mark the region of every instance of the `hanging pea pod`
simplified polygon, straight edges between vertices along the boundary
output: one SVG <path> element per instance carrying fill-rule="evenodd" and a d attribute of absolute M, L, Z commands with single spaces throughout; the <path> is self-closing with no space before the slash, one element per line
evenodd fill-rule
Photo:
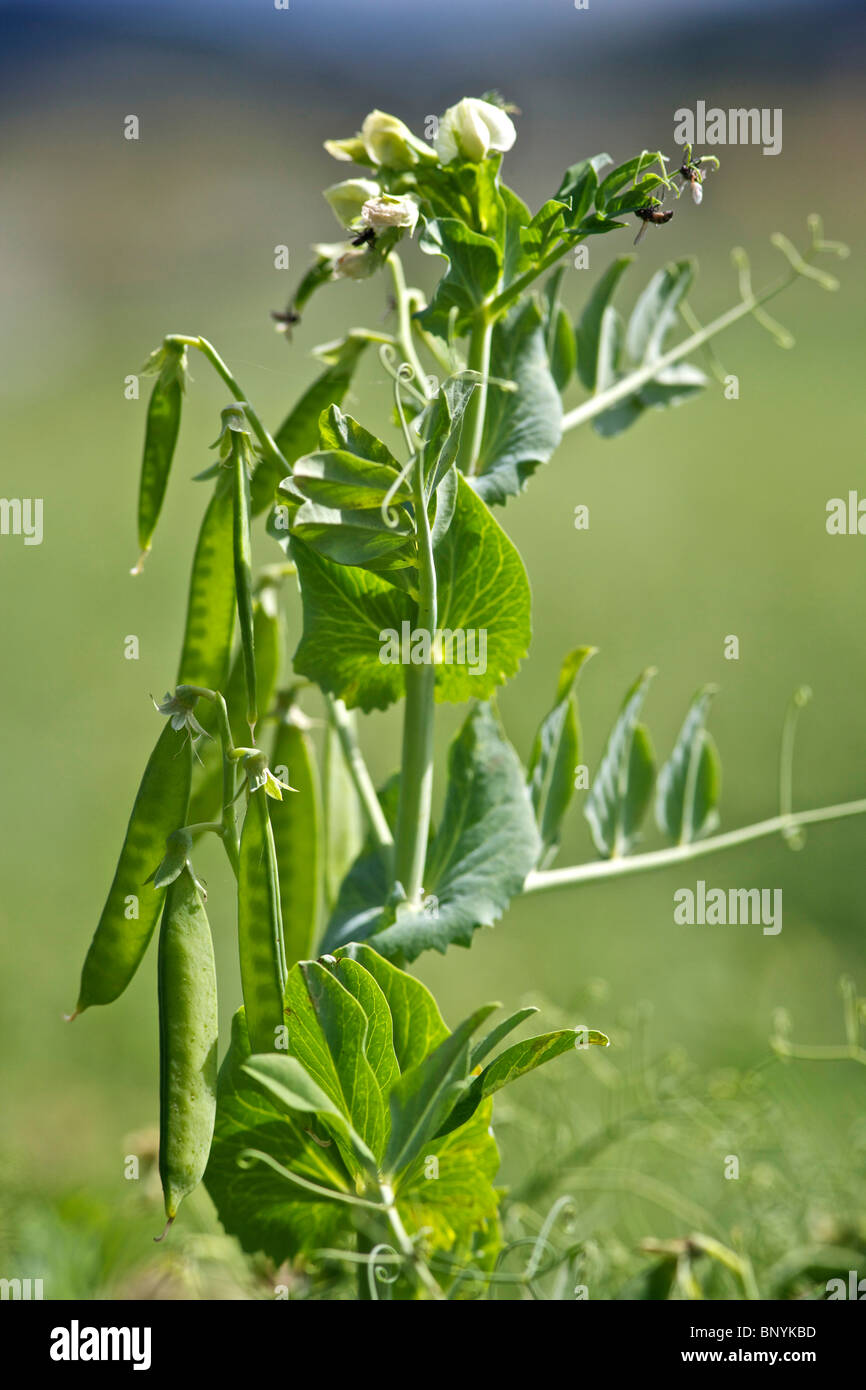
<path fill-rule="evenodd" d="M 184 345 L 167 342 L 152 355 L 143 371 L 159 373 L 149 400 L 140 482 L 138 512 L 138 538 L 140 557 L 132 573 L 139 573 L 149 550 L 163 503 L 180 426 L 181 411 L 186 372 L 186 349 Z"/>
<path fill-rule="evenodd" d="M 166 838 L 186 823 L 191 783 L 192 746 L 188 731 L 168 723 L 162 732 L 146 767 L 132 811 L 116 872 L 83 968 L 76 1015 L 92 1005 L 111 1003 L 125 990 L 138 967 L 153 933 L 164 894 L 145 880 L 164 855 Z"/>
<path fill-rule="evenodd" d="M 221 478 L 203 517 L 192 567 L 185 632 L 177 683 L 224 691 L 229 671 L 235 616 L 235 595 L 232 575 L 233 555 L 233 499 L 227 478 Z"/>
<path fill-rule="evenodd" d="M 160 1058 L 160 1124 L 159 1169 L 163 1188 L 168 1230 L 182 1201 L 200 1182 L 207 1163 L 213 1135 L 216 1109 L 218 1028 L 216 972 L 211 934 L 200 889 L 187 865 L 168 887 L 160 930 L 158 970 Z"/>
<path fill-rule="evenodd" d="M 347 872 L 363 848 L 365 836 L 360 799 L 350 776 L 333 719 L 329 714 L 325 735 L 322 778 L 324 793 L 324 844 L 325 856 L 324 879 L 326 907 L 329 914 L 338 898 L 340 887 Z M 354 711 L 347 711 L 349 719 L 354 721 Z"/>
<path fill-rule="evenodd" d="M 279 678 L 280 660 L 284 646 L 279 617 L 272 590 L 264 589 L 261 598 L 254 601 L 254 638 L 257 688 L 262 709 L 267 710 L 272 705 Z M 189 816 L 190 822 L 201 823 L 219 818 L 222 790 L 222 759 L 220 747 L 215 741 L 202 749 L 202 763 L 196 770 L 195 787 Z M 234 745 L 239 746 L 243 744 L 247 735 L 246 714 L 246 685 L 242 653 L 238 652 L 224 690 Z M 203 711 L 202 722 L 208 733 L 214 734 L 216 723 L 212 706 Z"/>
<path fill-rule="evenodd" d="M 283 994 L 287 971 L 283 938 L 279 878 L 273 832 L 270 819 L 268 793 L 272 784 L 258 779 L 267 777 L 265 756 L 252 750 L 246 759 L 251 787 L 240 843 L 238 878 L 238 934 L 242 990 L 251 1045 L 254 1052 L 270 1052 L 274 1049 L 277 1029 L 283 1024 Z"/>
<path fill-rule="evenodd" d="M 231 470 L 233 509 L 233 552 L 235 589 L 240 630 L 246 693 L 246 717 L 250 730 L 254 730 L 258 715 L 253 606 L 252 555 L 250 529 L 251 510 L 250 495 L 250 480 L 253 458 L 250 433 L 242 403 L 236 403 L 222 410 L 222 429 L 215 446 L 219 448 L 221 458 Z"/>
<path fill-rule="evenodd" d="M 312 742 L 308 733 L 310 722 L 297 706 L 290 703 L 277 728 L 272 749 L 271 766 L 280 780 L 291 784 L 297 794 L 287 796 L 270 808 L 278 869 L 283 928 L 287 968 L 310 956 L 319 921 L 321 880 L 321 814 L 319 782 Z"/>

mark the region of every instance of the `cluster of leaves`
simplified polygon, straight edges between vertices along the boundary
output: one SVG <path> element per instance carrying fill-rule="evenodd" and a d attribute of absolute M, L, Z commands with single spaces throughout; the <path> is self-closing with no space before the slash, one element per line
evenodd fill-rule
<path fill-rule="evenodd" d="M 300 1253 L 350 1245 L 357 1235 L 366 1250 L 383 1241 L 383 1184 L 392 1197 L 401 1226 L 410 1238 L 423 1239 L 426 1254 L 443 1251 L 456 1261 L 477 1260 L 482 1243 L 486 1259 L 494 1259 L 498 1248 L 497 1150 L 490 1128 L 492 1094 L 568 1049 L 608 1042 L 601 1033 L 570 1027 L 519 1041 L 488 1060 L 501 1041 L 535 1010 L 527 1007 L 509 1016 L 473 1045 L 472 1037 L 498 1005 L 483 1005 L 451 1033 L 445 1025 L 432 996 L 421 983 L 361 944 L 292 968 L 285 993 L 286 1050 L 251 1056 L 242 1009 L 234 1018 L 231 1046 L 220 1073 L 218 1117 L 206 1182 L 225 1226 L 250 1251 L 263 1250 L 279 1262 Z"/>

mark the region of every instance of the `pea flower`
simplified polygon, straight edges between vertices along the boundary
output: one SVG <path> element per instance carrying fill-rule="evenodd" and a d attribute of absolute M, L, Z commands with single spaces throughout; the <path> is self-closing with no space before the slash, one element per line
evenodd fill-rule
<path fill-rule="evenodd" d="M 387 194 L 378 193 L 369 198 L 362 207 L 361 215 L 364 226 L 370 228 L 376 235 L 391 229 L 407 229 L 412 237 L 419 217 L 419 209 L 417 201 L 411 196 L 398 197 Z"/>
<path fill-rule="evenodd" d="M 504 152 L 511 149 L 516 139 L 516 128 L 503 108 L 478 98 L 465 98 L 446 111 L 440 122 L 435 141 L 436 151 L 442 163 L 447 164 L 459 158 L 473 162 L 480 162 L 492 152 Z"/>
<path fill-rule="evenodd" d="M 154 701 L 155 707 L 160 714 L 170 718 L 172 728 L 179 732 L 186 728 L 194 740 L 201 736 L 210 737 L 195 717 L 194 710 L 197 696 L 189 697 L 181 696 L 176 692 L 174 697 L 167 691 L 162 702 L 158 704 Z"/>
<path fill-rule="evenodd" d="M 382 165 L 398 171 L 410 169 L 420 162 L 432 162 L 435 157 L 430 147 L 411 132 L 403 121 L 377 109 L 367 115 L 362 125 L 360 138 L 369 157 L 375 165 Z"/>
<path fill-rule="evenodd" d="M 381 191 L 380 185 L 372 180 L 364 179 L 348 179 L 326 188 L 323 195 L 331 207 L 341 226 L 348 227 L 361 218 L 364 206 L 370 201 L 379 198 Z"/>

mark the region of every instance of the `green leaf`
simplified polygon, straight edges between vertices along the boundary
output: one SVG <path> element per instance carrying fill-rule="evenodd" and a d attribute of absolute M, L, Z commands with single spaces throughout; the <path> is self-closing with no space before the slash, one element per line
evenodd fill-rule
<path fill-rule="evenodd" d="M 292 526 L 292 535 L 301 539 L 308 547 L 338 564 L 380 570 L 409 567 L 415 564 L 417 556 L 414 541 L 414 527 L 404 513 L 394 528 L 388 526 L 379 510 L 361 509 L 357 510 L 337 509 L 306 501 L 296 512 Z"/>
<path fill-rule="evenodd" d="M 531 300 L 527 300 L 498 322 L 494 329 L 491 350 L 490 375 L 516 382 L 517 390 L 512 392 L 493 388 L 489 391 L 483 438 L 473 485 L 488 504 L 502 503 L 523 489 L 529 477 L 540 464 L 548 460 L 560 442 L 562 411 L 560 395 L 550 369 L 544 335 L 544 322 L 538 306 Z"/>
<path fill-rule="evenodd" d="M 405 1072 L 390 1093 L 391 1131 L 384 1163 L 385 1174 L 392 1177 L 408 1166 L 434 1136 L 453 1105 L 455 1094 L 468 1074 L 470 1038 L 486 1018 L 500 1006 L 494 1003 L 481 1007 L 438 1044 L 422 1062 Z"/>
<path fill-rule="evenodd" d="M 717 806 L 721 788 L 721 763 L 715 743 L 705 726 L 713 698 L 717 691 L 717 686 L 707 685 L 696 693 L 683 724 L 670 757 L 659 772 L 656 803 L 656 819 L 659 829 L 678 844 L 688 844 L 712 832 L 718 824 Z"/>
<path fill-rule="evenodd" d="M 439 281 L 430 305 L 417 316 L 423 328 L 447 340 L 451 310 L 456 309 L 456 332 L 463 333 L 470 327 L 473 315 L 480 304 L 497 286 L 502 268 L 502 254 L 496 243 L 488 237 L 472 231 L 462 222 L 452 218 L 438 218 L 428 223 L 419 240 L 420 249 L 428 254 L 443 256 L 448 262 L 448 269 Z"/>
<path fill-rule="evenodd" d="M 533 261 L 532 248 L 527 246 L 525 240 L 527 228 L 532 221 L 528 207 L 511 189 L 501 184 L 499 189 L 504 211 L 504 236 L 503 289 L 532 267 Z"/>
<path fill-rule="evenodd" d="M 600 213 L 610 212 L 609 205 L 613 199 L 627 184 L 633 180 L 639 168 L 644 171 L 644 175 L 636 186 L 639 190 L 642 186 L 646 192 L 660 181 L 657 175 L 650 174 L 650 166 L 655 162 L 659 162 L 661 158 L 659 152 L 644 152 L 640 155 L 635 156 L 613 169 L 600 184 L 595 197 L 595 206 Z"/>
<path fill-rule="evenodd" d="M 538 860 L 540 843 L 522 766 L 489 705 L 481 704 L 472 709 L 451 748 L 446 799 L 440 826 L 428 853 L 424 884 L 432 900 L 426 911 L 396 908 L 396 920 L 379 928 L 383 899 L 375 900 L 377 882 L 369 881 L 370 896 L 363 911 L 357 902 L 354 916 L 336 914 L 326 930 L 326 950 L 366 933 L 377 952 L 386 956 L 401 955 L 411 962 L 425 949 L 444 951 L 452 944 L 470 946 L 475 929 L 495 924 Z"/>
<path fill-rule="evenodd" d="M 394 1051 L 400 1071 L 404 1072 L 419 1064 L 449 1033 L 432 994 L 420 981 L 391 964 L 369 946 L 362 943 L 353 943 L 337 952 L 338 957 L 357 961 L 375 980 L 384 995 L 391 1013 Z"/>
<path fill-rule="evenodd" d="M 472 1080 L 440 1128 L 439 1135 L 444 1135 L 465 1123 L 470 1118 L 482 1101 L 506 1085 L 565 1052 L 589 1045 L 608 1046 L 609 1040 L 605 1035 L 595 1030 L 577 1029 L 565 1029 L 539 1035 L 516 1043 L 502 1053 Z"/>
<path fill-rule="evenodd" d="M 543 867 L 552 861 L 559 847 L 561 823 L 573 795 L 575 769 L 580 761 L 580 728 L 574 686 L 582 667 L 598 650 L 592 647 L 579 647 L 569 653 L 562 665 L 555 702 L 536 734 L 528 771 L 528 784 L 541 839 L 539 866 Z"/>
<path fill-rule="evenodd" d="M 237 1237 L 246 1252 L 262 1251 L 278 1263 L 302 1251 L 335 1244 L 340 1240 L 346 1220 L 342 1207 L 294 1185 L 261 1162 L 243 1169 L 238 1162 L 251 1147 L 271 1154 L 303 1179 L 343 1194 L 354 1193 L 354 1184 L 335 1144 L 317 1144 L 309 1137 L 309 1120 L 299 1113 L 292 1113 L 243 1069 L 251 1055 L 243 1009 L 233 1017 L 231 1046 L 219 1073 L 217 1113 L 212 1150 L 204 1180 L 226 1232 Z"/>
<path fill-rule="evenodd" d="M 439 589 L 439 630 L 456 637 L 451 647 L 447 638 L 443 654 L 456 659 L 436 665 L 436 695 L 439 700 L 456 701 L 486 697 L 516 672 L 528 649 L 531 633 L 531 601 L 528 580 L 518 551 L 479 497 L 461 475 L 453 518 L 435 553 Z M 404 688 L 403 659 L 382 662 L 381 655 L 396 643 L 402 659 L 405 634 L 409 646 L 416 609 L 408 595 L 395 590 L 375 574 L 329 561 L 293 535 L 291 552 L 298 569 L 304 614 L 303 635 L 294 657 L 295 670 L 344 700 L 349 707 L 384 708 L 402 696 Z M 473 555 L 473 566 L 465 565 L 465 555 Z"/>
<path fill-rule="evenodd" d="M 677 320 L 678 310 L 692 283 L 695 267 L 692 261 L 685 260 L 668 266 L 656 273 L 640 296 L 630 318 L 624 343 L 630 362 L 620 370 L 622 339 L 621 325 L 618 334 L 616 360 L 609 362 L 603 385 L 599 368 L 598 391 L 614 384 L 629 372 L 652 363 L 663 354 L 667 337 Z M 692 364 L 679 363 L 660 370 L 656 377 L 634 394 L 593 419 L 593 428 L 604 437 L 614 437 L 630 426 L 649 408 L 681 404 L 704 388 L 707 380 L 705 374 Z"/>
<path fill-rule="evenodd" d="M 341 1111 L 315 1083 L 301 1064 L 293 1057 L 256 1054 L 244 1066 L 244 1071 L 267 1090 L 280 1104 L 293 1111 L 323 1115 L 342 1132 L 371 1175 L 377 1172 L 376 1161 Z"/>
<path fill-rule="evenodd" d="M 323 411 L 344 398 L 368 339 L 350 335 L 339 344 L 334 345 L 328 368 L 309 387 L 283 422 L 275 436 L 275 442 L 290 466 L 302 455 L 312 452 L 319 442 L 319 419 Z M 257 515 L 273 504 L 278 486 L 285 472 L 276 461 L 267 458 L 259 460 L 251 484 L 251 503 L 253 514 Z"/>
<path fill-rule="evenodd" d="M 520 238 L 525 257 L 532 264 L 543 258 L 562 236 L 565 226 L 566 216 L 570 215 L 570 208 L 568 203 L 556 198 L 547 201 L 521 230 Z"/>
<path fill-rule="evenodd" d="M 409 1234 L 425 1231 L 425 1241 L 435 1249 L 447 1251 L 455 1268 L 473 1267 L 478 1270 L 491 1267 L 478 1250 L 478 1243 L 490 1237 L 489 1227 L 493 1227 L 496 1252 L 501 1247 L 501 1236 L 497 1223 L 498 1195 L 493 1185 L 499 1166 L 499 1154 L 491 1129 L 492 1101 L 479 1107 L 468 1123 L 446 1135 L 429 1140 L 413 1162 L 398 1178 L 395 1188 L 400 1215 Z M 431 1172 L 431 1160 L 435 1160 L 435 1169 Z"/>
<path fill-rule="evenodd" d="M 379 1161 L 388 1138 L 388 1116 L 375 1073 L 367 1058 L 367 1046 L 370 1022 L 364 1008 L 324 965 L 310 961 L 297 963 L 289 973 L 285 993 L 286 1014 L 290 1052 L 303 1066 Z M 343 1152 L 344 1160 L 350 1165 L 355 1152 Z M 334 1134 L 339 1145 L 343 1136 Z"/>
<path fill-rule="evenodd" d="M 477 384 L 463 377 L 453 376 L 445 380 L 433 399 L 413 423 L 413 427 L 424 446 L 425 480 L 429 489 L 435 491 L 454 463 L 457 455 L 465 409 Z"/>
<path fill-rule="evenodd" d="M 596 284 L 587 302 L 576 330 L 577 346 L 577 371 L 582 384 L 590 391 L 596 390 L 602 317 L 611 300 L 621 277 L 626 269 L 636 258 L 632 255 L 624 255 L 613 261 Z"/>
<path fill-rule="evenodd" d="M 397 482 L 399 474 L 396 464 L 390 466 L 362 458 L 345 450 L 331 449 L 304 455 L 294 465 L 292 480 L 307 499 L 331 508 L 359 509 L 370 508 L 379 509 L 389 491 Z M 395 503 L 411 500 L 412 490 L 406 481 L 397 486 L 393 495 Z"/>
<path fill-rule="evenodd" d="M 500 1041 L 529 1017 L 538 1011 L 537 1006 L 526 1006 L 514 1012 L 492 1029 L 475 1047 L 472 1051 L 470 1059 L 470 1069 L 474 1071 L 497 1045 Z"/>
<path fill-rule="evenodd" d="M 605 857 L 627 854 L 633 846 L 651 795 L 655 763 L 648 733 L 638 721 L 655 670 L 649 667 L 628 691 L 611 733 L 584 807 L 584 813 L 589 823 L 595 844 L 600 854 Z"/>
<path fill-rule="evenodd" d="M 603 153 L 591 158 L 580 161 L 567 169 L 555 196 L 557 200 L 568 203 L 570 210 L 568 221 L 569 226 L 576 227 L 587 215 L 595 199 L 598 186 L 598 175 L 601 169 L 612 162 L 609 154 Z"/>

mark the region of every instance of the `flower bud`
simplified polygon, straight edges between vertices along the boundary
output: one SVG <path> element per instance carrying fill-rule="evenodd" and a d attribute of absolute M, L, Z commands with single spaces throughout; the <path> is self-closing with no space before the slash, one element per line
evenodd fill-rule
<path fill-rule="evenodd" d="M 345 228 L 361 217 L 362 210 L 369 200 L 378 198 L 381 192 L 380 185 L 371 180 L 361 178 L 344 180 L 325 189 L 324 196 L 333 210 L 340 225 Z"/>
<path fill-rule="evenodd" d="M 369 158 L 375 165 L 383 165 L 395 170 L 406 170 L 423 161 L 431 162 L 436 158 L 429 146 L 412 134 L 408 127 L 399 119 L 379 110 L 373 110 L 365 119 L 362 126 L 360 137 Z"/>
<path fill-rule="evenodd" d="M 446 111 L 440 122 L 435 141 L 436 150 L 442 163 L 447 164 L 456 159 L 480 162 L 492 152 L 507 151 L 513 146 L 517 135 L 514 124 L 502 108 L 477 98 L 465 98 Z"/>
<path fill-rule="evenodd" d="M 324 142 L 324 148 L 332 157 L 342 162 L 355 162 L 363 165 L 369 163 L 369 157 L 360 136 L 339 140 L 328 140 Z"/>

